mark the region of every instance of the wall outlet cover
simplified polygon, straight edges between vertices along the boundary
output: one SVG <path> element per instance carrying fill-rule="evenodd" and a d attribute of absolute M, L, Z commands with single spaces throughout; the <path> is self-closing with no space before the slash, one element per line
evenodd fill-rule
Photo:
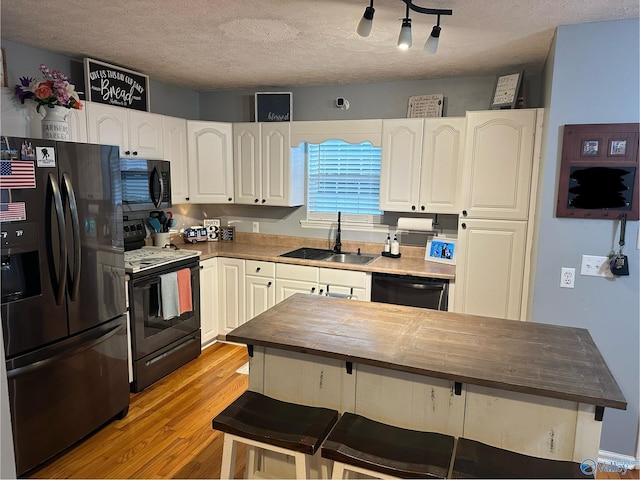
<path fill-rule="evenodd" d="M 562 267 L 561 271 L 561 275 L 560 288 L 575 288 L 575 268 Z"/>

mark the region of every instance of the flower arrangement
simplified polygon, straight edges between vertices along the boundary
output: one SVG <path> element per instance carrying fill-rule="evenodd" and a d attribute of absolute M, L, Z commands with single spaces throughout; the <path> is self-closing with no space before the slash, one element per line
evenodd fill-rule
<path fill-rule="evenodd" d="M 15 93 L 23 104 L 28 99 L 35 101 L 38 105 L 36 109 L 39 113 L 40 107 L 45 106 L 52 108 L 55 106 L 62 106 L 67 108 L 82 109 L 82 104 L 80 101 L 74 85 L 70 83 L 68 78 L 58 70 L 50 70 L 42 63 L 39 68 L 45 80 L 38 80 L 26 76 L 19 79 L 20 83 L 15 86 Z"/>

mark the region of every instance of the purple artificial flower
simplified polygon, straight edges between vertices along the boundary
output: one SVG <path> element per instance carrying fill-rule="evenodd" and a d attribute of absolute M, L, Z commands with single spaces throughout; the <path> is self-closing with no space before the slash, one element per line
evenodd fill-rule
<path fill-rule="evenodd" d="M 24 89 L 29 87 L 31 83 L 35 81 L 35 79 L 31 77 L 24 76 L 19 78 L 19 84 L 15 85 L 14 89 L 15 93 L 19 98 L 22 104 L 26 99 L 34 98 L 34 93 Z"/>

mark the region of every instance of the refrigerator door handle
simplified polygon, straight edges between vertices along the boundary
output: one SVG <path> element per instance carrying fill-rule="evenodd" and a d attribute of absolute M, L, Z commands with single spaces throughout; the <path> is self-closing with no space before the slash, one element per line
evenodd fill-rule
<path fill-rule="evenodd" d="M 7 379 L 13 378 L 30 373 L 44 367 L 85 350 L 90 349 L 99 344 L 107 340 L 121 331 L 124 327 L 124 325 L 118 325 L 97 338 L 92 339 L 73 348 L 48 358 L 7 371 Z"/>
<path fill-rule="evenodd" d="M 71 278 L 72 282 L 70 290 L 70 298 L 73 302 L 77 299 L 80 283 L 81 259 L 81 244 L 78 209 L 75 195 L 69 175 L 65 172 L 62 176 L 64 189 L 68 198 L 71 218 L 73 241 L 73 253 L 74 257 L 73 274 Z"/>
<path fill-rule="evenodd" d="M 63 305 L 66 286 L 67 268 L 67 256 L 66 233 L 66 229 L 64 217 L 64 212 L 61 194 L 56 177 L 53 173 L 49 173 L 48 178 L 51 189 L 53 195 L 53 199 L 56 212 L 58 230 L 59 250 L 59 277 L 58 290 L 56 296 L 56 305 Z"/>
<path fill-rule="evenodd" d="M 152 202 L 156 208 L 159 208 L 162 202 L 164 195 L 164 185 L 161 173 L 158 167 L 154 166 L 153 168 L 151 181 L 152 183 L 156 177 L 159 183 L 160 191 L 159 195 L 156 201 L 153 197 L 153 191 L 154 189 L 150 187 L 151 198 Z"/>

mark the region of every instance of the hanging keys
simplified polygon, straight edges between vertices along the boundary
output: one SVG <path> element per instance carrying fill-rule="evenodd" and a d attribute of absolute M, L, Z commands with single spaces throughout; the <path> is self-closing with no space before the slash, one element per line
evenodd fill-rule
<path fill-rule="evenodd" d="M 612 274 L 618 276 L 629 276 L 629 268 L 627 256 L 623 254 L 623 248 L 625 244 L 626 218 L 627 217 L 626 213 L 621 215 L 621 225 L 620 232 L 619 249 L 617 255 L 611 259 L 610 264 L 610 269 Z"/>

